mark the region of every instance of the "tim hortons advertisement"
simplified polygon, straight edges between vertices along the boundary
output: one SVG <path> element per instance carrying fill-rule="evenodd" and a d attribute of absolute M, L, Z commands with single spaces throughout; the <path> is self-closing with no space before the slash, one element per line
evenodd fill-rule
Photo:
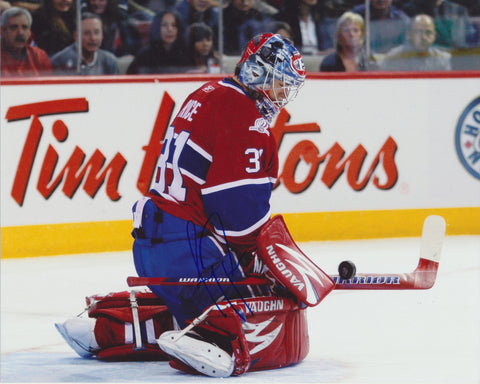
<path fill-rule="evenodd" d="M 480 78 L 324 80 L 313 78 L 308 80 L 299 97 L 279 114 L 270 129 L 279 146 L 280 170 L 272 201 L 272 210 L 277 213 L 480 206 Z M 132 205 L 149 188 L 166 129 L 188 94 L 204 82 L 193 79 L 175 82 L 144 79 L 114 82 L 98 80 L 88 83 L 54 81 L 50 84 L 3 84 L 1 88 L 1 226 L 120 220 L 130 219 Z"/>

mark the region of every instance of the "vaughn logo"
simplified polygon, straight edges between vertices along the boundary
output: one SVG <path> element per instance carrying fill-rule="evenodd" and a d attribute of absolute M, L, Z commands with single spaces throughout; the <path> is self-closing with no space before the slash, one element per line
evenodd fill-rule
<path fill-rule="evenodd" d="M 249 353 L 252 355 L 258 353 L 266 348 L 276 339 L 280 332 L 283 324 L 281 322 L 274 330 L 270 330 L 272 323 L 274 327 L 279 321 L 271 322 L 275 319 L 275 315 L 269 319 L 260 323 L 253 323 L 245 322 L 242 326 L 245 332 L 245 336 L 246 340 L 250 343 L 257 344 L 253 347 L 249 347 Z"/>
<path fill-rule="evenodd" d="M 467 106 L 460 117 L 456 127 L 455 142 L 457 154 L 462 164 L 468 172 L 476 178 L 480 180 L 480 97 L 478 97 Z"/>

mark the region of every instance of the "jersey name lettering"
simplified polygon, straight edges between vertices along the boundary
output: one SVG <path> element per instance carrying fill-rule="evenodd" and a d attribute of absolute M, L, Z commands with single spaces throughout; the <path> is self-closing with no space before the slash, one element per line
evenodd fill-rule
<path fill-rule="evenodd" d="M 185 119 L 190 122 L 192 121 L 192 115 L 197 113 L 197 108 L 201 107 L 201 103 L 196 100 L 191 99 L 186 105 L 185 105 L 178 115 L 178 117 Z"/>

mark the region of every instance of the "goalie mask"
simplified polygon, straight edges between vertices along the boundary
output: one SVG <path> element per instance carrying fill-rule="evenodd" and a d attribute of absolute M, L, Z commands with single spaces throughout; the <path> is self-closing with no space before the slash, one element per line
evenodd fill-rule
<path fill-rule="evenodd" d="M 303 60 L 299 52 L 288 39 L 284 39 L 278 34 L 267 33 L 255 37 L 249 42 L 236 68 L 236 73 L 240 81 L 256 96 L 257 106 L 264 117 L 271 122 L 278 112 L 290 101 L 296 97 L 305 80 L 305 68 Z"/>

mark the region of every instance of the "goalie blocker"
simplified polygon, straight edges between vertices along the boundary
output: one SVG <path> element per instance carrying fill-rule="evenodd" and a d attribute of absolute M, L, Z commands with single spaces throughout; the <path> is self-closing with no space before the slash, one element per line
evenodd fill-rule
<path fill-rule="evenodd" d="M 309 306 L 317 306 L 335 287 L 335 282 L 303 253 L 298 247 L 290 234 L 282 216 L 277 214 L 263 227 L 257 239 L 257 253 L 265 263 L 276 280 L 288 289 L 300 302 Z"/>

